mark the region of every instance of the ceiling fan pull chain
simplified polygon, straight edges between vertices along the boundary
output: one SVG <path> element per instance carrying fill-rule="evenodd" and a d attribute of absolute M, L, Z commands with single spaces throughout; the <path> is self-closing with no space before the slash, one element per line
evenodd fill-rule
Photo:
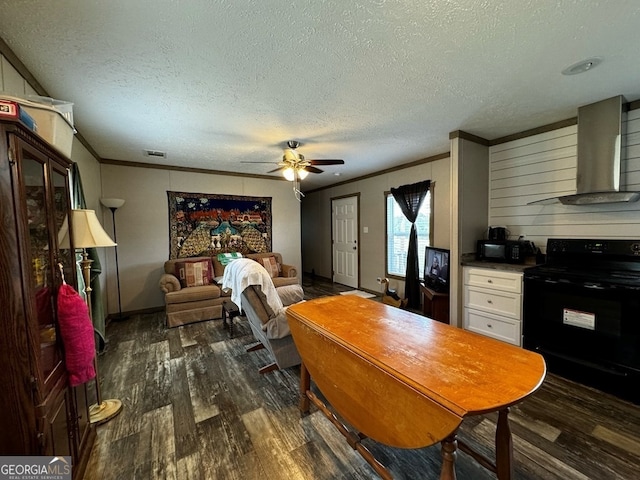
<path fill-rule="evenodd" d="M 296 199 L 300 202 L 301 202 L 301 197 L 305 196 L 299 188 L 299 177 L 298 170 L 294 168 L 294 178 L 293 185 L 294 195 Z"/>

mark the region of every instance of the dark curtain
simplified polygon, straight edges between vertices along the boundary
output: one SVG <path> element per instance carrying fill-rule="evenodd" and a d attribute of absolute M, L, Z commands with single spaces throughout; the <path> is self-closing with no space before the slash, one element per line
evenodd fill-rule
<path fill-rule="evenodd" d="M 420 300 L 419 269 L 417 241 L 417 234 L 415 222 L 422 203 L 430 188 L 430 180 L 426 180 L 421 182 L 409 185 L 404 185 L 397 188 L 391 188 L 391 193 L 401 209 L 403 213 L 412 226 L 410 232 L 405 279 L 405 296 L 408 308 L 420 308 Z"/>
<path fill-rule="evenodd" d="M 105 330 L 105 318 L 102 297 L 102 291 L 100 287 L 100 280 L 99 276 L 102 271 L 97 249 L 90 247 L 87 251 L 89 259 L 93 260 L 90 272 L 90 277 L 92 312 L 92 316 L 94 327 L 96 334 L 96 345 L 99 352 L 103 351 L 106 343 Z M 72 195 L 72 208 L 77 209 L 86 209 L 86 203 L 79 169 L 77 163 L 74 162 L 71 167 Z M 84 280 L 80 268 L 77 268 L 78 285 L 84 285 Z M 76 261 L 80 261 L 82 257 L 77 255 Z"/>

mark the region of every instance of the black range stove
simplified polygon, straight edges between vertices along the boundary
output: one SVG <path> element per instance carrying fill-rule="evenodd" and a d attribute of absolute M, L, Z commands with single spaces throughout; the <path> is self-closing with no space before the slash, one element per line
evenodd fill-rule
<path fill-rule="evenodd" d="M 550 370 L 639 402 L 640 394 L 634 393 L 635 387 L 640 379 L 640 240 L 549 239 L 547 245 L 547 260 L 545 264 L 525 269 L 524 274 L 523 343 L 526 348 L 540 352 L 546 359 Z"/>

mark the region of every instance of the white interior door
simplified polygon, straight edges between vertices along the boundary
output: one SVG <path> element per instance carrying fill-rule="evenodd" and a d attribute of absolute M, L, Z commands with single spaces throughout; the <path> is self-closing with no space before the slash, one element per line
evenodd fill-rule
<path fill-rule="evenodd" d="M 333 247 L 332 251 L 333 257 L 333 281 L 339 283 L 358 289 L 358 253 L 359 249 L 358 240 L 358 196 L 354 196 L 332 200 L 332 225 Z"/>

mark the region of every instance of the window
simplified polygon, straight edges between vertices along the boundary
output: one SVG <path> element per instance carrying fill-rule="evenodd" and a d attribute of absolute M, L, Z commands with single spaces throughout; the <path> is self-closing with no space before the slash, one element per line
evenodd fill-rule
<path fill-rule="evenodd" d="M 411 225 L 404 215 L 391 193 L 386 193 L 386 271 L 388 276 L 405 277 L 407 254 Z M 425 247 L 430 245 L 431 235 L 431 206 L 432 192 L 430 188 L 421 206 L 416 222 L 416 227 L 418 240 L 419 278 L 423 277 Z"/>

